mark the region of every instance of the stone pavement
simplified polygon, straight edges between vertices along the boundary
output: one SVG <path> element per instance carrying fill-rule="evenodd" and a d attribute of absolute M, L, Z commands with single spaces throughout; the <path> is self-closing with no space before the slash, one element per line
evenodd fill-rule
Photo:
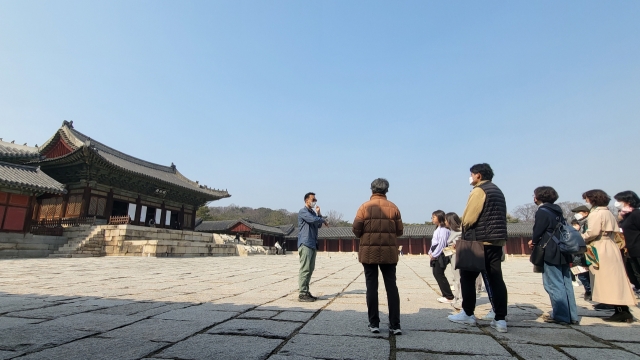
<path fill-rule="evenodd" d="M 607 324 L 601 320 L 608 313 L 592 311 L 588 303 L 579 299 L 582 326 L 561 326 L 543 323 L 539 317 L 550 310 L 548 298 L 542 287 L 540 274 L 534 274 L 526 258 L 509 258 L 504 264 L 509 292 L 509 333 L 498 334 L 483 321 L 473 328 L 452 323 L 445 318 L 453 308 L 437 302 L 437 287 L 425 256 L 402 257 L 397 271 L 400 290 L 403 336 L 390 336 L 387 329 L 386 298 L 381 280 L 381 334 L 375 335 L 367 331 L 365 284 L 361 266 L 352 254 L 319 254 L 311 290 L 320 300 L 314 303 L 297 303 L 297 255 L 240 257 L 172 258 L 110 257 L 105 258 L 0 260 L 0 359 L 260 359 L 283 360 L 338 359 L 393 359 L 404 360 L 477 358 L 482 359 L 637 359 L 640 352 L 640 324 Z M 487 297 L 482 296 L 477 314 L 483 316 L 489 309 Z M 575 288 L 577 296 L 581 298 L 583 288 Z"/>

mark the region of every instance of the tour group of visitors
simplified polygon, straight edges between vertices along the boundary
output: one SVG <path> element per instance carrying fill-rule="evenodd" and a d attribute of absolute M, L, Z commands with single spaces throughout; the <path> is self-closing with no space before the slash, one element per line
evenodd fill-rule
<path fill-rule="evenodd" d="M 555 189 L 547 185 L 534 189 L 533 200 L 538 207 L 529 248 L 541 254 L 542 264 L 533 267 L 535 272 L 541 272 L 544 288 L 550 299 L 552 311 L 543 317 L 545 322 L 564 324 L 579 324 L 572 280 L 574 273 L 585 288 L 585 300 L 595 301 L 595 310 L 613 310 L 613 314 L 603 320 L 617 322 L 633 322 L 629 306 L 635 306 L 640 293 L 640 199 L 634 191 L 623 191 L 614 196 L 618 217 L 609 210 L 610 197 L 603 190 L 589 190 L 582 195 L 585 205 L 572 209 L 574 216 L 569 222 L 582 237 L 583 251 L 568 252 L 559 239 L 563 230 L 570 228 L 561 208 L 555 203 L 559 197 Z M 505 256 L 503 249 L 507 241 L 507 206 L 503 193 L 493 182 L 494 172 L 488 163 L 472 165 L 469 183 L 473 187 L 461 218 L 456 213 L 439 210 L 432 212 L 432 222 L 436 227 L 428 254 L 434 277 L 442 295 L 437 301 L 450 304 L 460 312 L 448 316 L 449 321 L 469 325 L 476 325 L 475 309 L 477 296 L 483 284 L 489 298 L 492 310 L 480 319 L 491 321 L 491 325 L 497 332 L 507 332 L 508 291 L 503 279 L 502 266 Z M 389 332 L 395 335 L 402 334 L 400 323 L 400 300 L 396 280 L 396 267 L 399 256 L 397 238 L 403 234 L 403 225 L 400 212 L 396 205 L 387 199 L 389 183 L 386 179 L 378 178 L 371 183 L 372 198 L 360 206 L 353 223 L 353 233 L 360 240 L 358 258 L 364 268 L 369 323 L 368 330 L 374 333 L 379 333 L 378 288 L 378 270 L 382 273 L 389 311 Z M 298 251 L 300 259 L 299 284 L 299 301 L 314 301 L 318 299 L 309 293 L 309 283 L 314 270 L 318 243 L 318 228 L 329 223 L 322 216 L 315 194 L 310 192 L 304 195 L 305 206 L 298 213 Z M 447 266 L 451 266 L 455 294 L 445 274 Z"/>

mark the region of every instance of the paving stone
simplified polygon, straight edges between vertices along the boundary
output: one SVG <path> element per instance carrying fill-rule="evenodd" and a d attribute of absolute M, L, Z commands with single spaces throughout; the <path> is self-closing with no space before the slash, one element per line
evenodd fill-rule
<path fill-rule="evenodd" d="M 525 360 L 534 359 L 557 360 L 565 360 L 570 359 L 563 354 L 550 346 L 535 345 L 525 344 L 509 343 L 508 346 L 520 356 Z"/>
<path fill-rule="evenodd" d="M 438 332 L 414 331 L 407 331 L 401 336 L 396 337 L 396 349 L 404 349 L 459 354 L 493 355 L 502 356 L 511 356 L 500 344 L 490 337 L 486 335 L 452 333 Z"/>
<path fill-rule="evenodd" d="M 636 354 L 640 355 L 640 343 L 629 343 L 615 342 L 614 344 L 618 346 Z M 636 339 L 639 341 L 640 341 L 640 339 Z"/>
<path fill-rule="evenodd" d="M 10 351 L 31 352 L 58 345 L 95 334 L 96 332 L 83 331 L 44 323 L 30 324 L 0 330 L 0 350 Z"/>
<path fill-rule="evenodd" d="M 315 313 L 307 312 L 288 311 L 284 311 L 271 319 L 276 320 L 281 320 L 301 322 L 305 322 L 309 320 L 313 315 Z"/>
<path fill-rule="evenodd" d="M 23 354 L 19 352 L 7 351 L 0 350 L 0 360 L 10 359 L 20 355 Z"/>
<path fill-rule="evenodd" d="M 606 340 L 617 341 L 621 341 L 640 342 L 640 326 L 625 325 L 627 326 L 580 326 L 575 328 L 578 329 L 593 336 Z"/>
<path fill-rule="evenodd" d="M 418 312 L 409 314 L 401 313 L 401 328 L 404 330 L 417 330 L 444 331 L 448 330 L 475 333 L 482 333 L 482 330 L 475 326 L 469 326 L 449 321 L 447 317 L 451 312 L 447 310 L 437 309 L 423 309 Z"/>
<path fill-rule="evenodd" d="M 569 328 L 562 329 L 550 328 L 531 328 L 513 327 L 508 329 L 508 333 L 497 333 L 494 329 L 489 328 L 492 333 L 499 339 L 511 342 L 530 344 L 572 346 L 597 347 L 608 347 L 607 345 L 595 342 L 593 339 L 579 332 Z"/>
<path fill-rule="evenodd" d="M 98 313 L 114 315 L 131 315 L 139 313 L 143 311 L 164 306 L 169 304 L 162 302 L 135 302 L 133 303 L 111 307 L 95 311 L 95 313 Z"/>
<path fill-rule="evenodd" d="M 42 322 L 47 320 L 41 319 L 33 319 L 19 318 L 3 316 L 0 316 L 0 330 L 2 330 L 20 326 Z"/>
<path fill-rule="evenodd" d="M 250 318 L 267 319 L 271 318 L 276 315 L 278 314 L 278 312 L 269 310 L 265 311 L 255 310 L 253 310 L 248 312 L 241 315 L 240 318 Z"/>
<path fill-rule="evenodd" d="M 102 306 L 92 304 L 74 303 L 67 303 L 65 304 L 59 304 L 43 308 L 13 312 L 6 314 L 5 316 L 19 317 L 28 318 L 51 319 L 63 316 L 96 310 L 102 308 Z"/>
<path fill-rule="evenodd" d="M 289 341 L 278 353 L 278 355 L 292 355 L 307 356 L 324 359 L 328 358 L 332 359 L 373 360 L 379 359 L 384 360 L 389 359 L 390 349 L 389 341 L 385 339 L 369 338 L 358 336 L 338 336 L 316 335 L 298 334 Z"/>
<path fill-rule="evenodd" d="M 209 334 L 234 334 L 267 337 L 287 338 L 294 330 L 301 326 L 301 323 L 276 321 L 270 320 L 262 320 L 234 319 L 218 325 L 207 331 Z"/>
<path fill-rule="evenodd" d="M 600 360 L 604 359 L 609 360 L 627 360 L 640 359 L 640 357 L 631 353 L 625 351 L 614 349 L 606 349 L 584 348 L 562 348 L 563 352 L 564 351 L 578 360 Z"/>
<path fill-rule="evenodd" d="M 308 357 L 307 356 L 291 355 L 290 356 L 277 354 L 268 358 L 268 360 L 316 360 L 316 358 Z"/>
<path fill-rule="evenodd" d="M 107 360 L 117 359 L 119 360 L 138 359 L 167 345 L 166 343 L 146 341 L 134 338 L 123 339 L 87 338 L 31 354 L 19 359 L 29 360 L 33 359 L 68 360 L 76 359 Z"/>
<path fill-rule="evenodd" d="M 178 343 L 162 351 L 161 353 L 153 356 L 159 358 L 178 358 L 186 360 L 233 359 L 243 360 L 264 359 L 283 341 L 278 339 L 269 339 L 257 337 L 237 336 L 220 335 L 200 334 Z"/>
<path fill-rule="evenodd" d="M 56 326 L 68 327 L 73 329 L 91 331 L 104 332 L 126 325 L 130 324 L 143 319 L 143 317 L 135 316 L 112 315 L 92 313 L 82 313 L 58 318 L 48 321 L 49 324 Z"/>
<path fill-rule="evenodd" d="M 217 311 L 211 310 L 211 307 L 201 305 L 181 309 L 173 310 L 154 316 L 155 319 L 178 320 L 182 320 L 195 321 L 205 323 L 209 326 L 224 321 L 237 315 L 237 312 Z"/>
<path fill-rule="evenodd" d="M 400 351 L 396 353 L 396 360 L 463 360 L 467 359 L 482 360 L 506 360 L 515 359 L 514 357 L 508 356 L 493 356 L 471 355 L 449 355 L 429 353 L 413 352 L 400 352 Z"/>
<path fill-rule="evenodd" d="M 191 321 L 180 321 L 157 319 L 146 319 L 130 325 L 104 333 L 101 337 L 120 338 L 138 338 L 144 340 L 148 340 L 170 342 L 175 342 L 181 340 L 202 330 L 207 327 L 206 323 Z"/>
<path fill-rule="evenodd" d="M 342 335 L 351 336 L 374 337 L 379 337 L 384 336 L 385 329 L 388 329 L 388 322 L 385 315 L 381 313 L 381 321 L 380 325 L 381 333 L 377 334 L 372 333 L 367 329 L 368 321 L 368 313 L 351 311 L 328 311 L 324 310 L 305 325 L 300 331 L 300 333 L 308 334 L 329 335 Z"/>

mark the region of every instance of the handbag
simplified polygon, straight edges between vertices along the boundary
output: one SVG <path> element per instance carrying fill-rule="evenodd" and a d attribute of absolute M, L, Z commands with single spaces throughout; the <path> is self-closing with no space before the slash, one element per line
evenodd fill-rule
<path fill-rule="evenodd" d="M 550 236 L 545 243 L 541 242 L 543 241 L 538 242 L 534 247 L 530 256 L 530 262 L 534 265 L 540 267 L 544 266 L 544 259 L 545 249 L 547 245 L 551 238 Z"/>
<path fill-rule="evenodd" d="M 456 260 L 455 269 L 474 272 L 482 272 L 486 271 L 485 265 L 484 246 L 480 241 L 476 241 L 475 232 L 474 230 L 472 234 L 473 240 L 465 240 L 464 229 L 461 238 L 456 243 Z"/>

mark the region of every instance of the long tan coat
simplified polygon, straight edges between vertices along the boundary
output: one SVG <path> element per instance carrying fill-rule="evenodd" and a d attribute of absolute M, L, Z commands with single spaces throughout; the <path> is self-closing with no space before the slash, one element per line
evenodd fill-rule
<path fill-rule="evenodd" d="M 357 212 L 353 225 L 353 233 L 360 239 L 359 248 L 359 262 L 366 264 L 396 264 L 398 261 L 398 254 L 397 237 L 403 235 L 403 224 L 399 210 L 395 204 L 388 200 L 385 195 L 379 194 L 373 194 L 370 200 L 361 205 Z"/>
<path fill-rule="evenodd" d="M 621 305 L 636 306 L 636 298 L 626 273 L 621 253 L 618 247 L 614 241 L 615 233 L 621 231 L 614 216 L 607 207 L 598 207 L 593 209 L 587 218 L 587 231 L 582 235 L 586 243 L 595 247 L 597 251 L 599 260 L 599 267 L 595 268 L 592 264 L 589 268 L 592 287 L 592 299 L 596 302 L 613 305 Z"/>

